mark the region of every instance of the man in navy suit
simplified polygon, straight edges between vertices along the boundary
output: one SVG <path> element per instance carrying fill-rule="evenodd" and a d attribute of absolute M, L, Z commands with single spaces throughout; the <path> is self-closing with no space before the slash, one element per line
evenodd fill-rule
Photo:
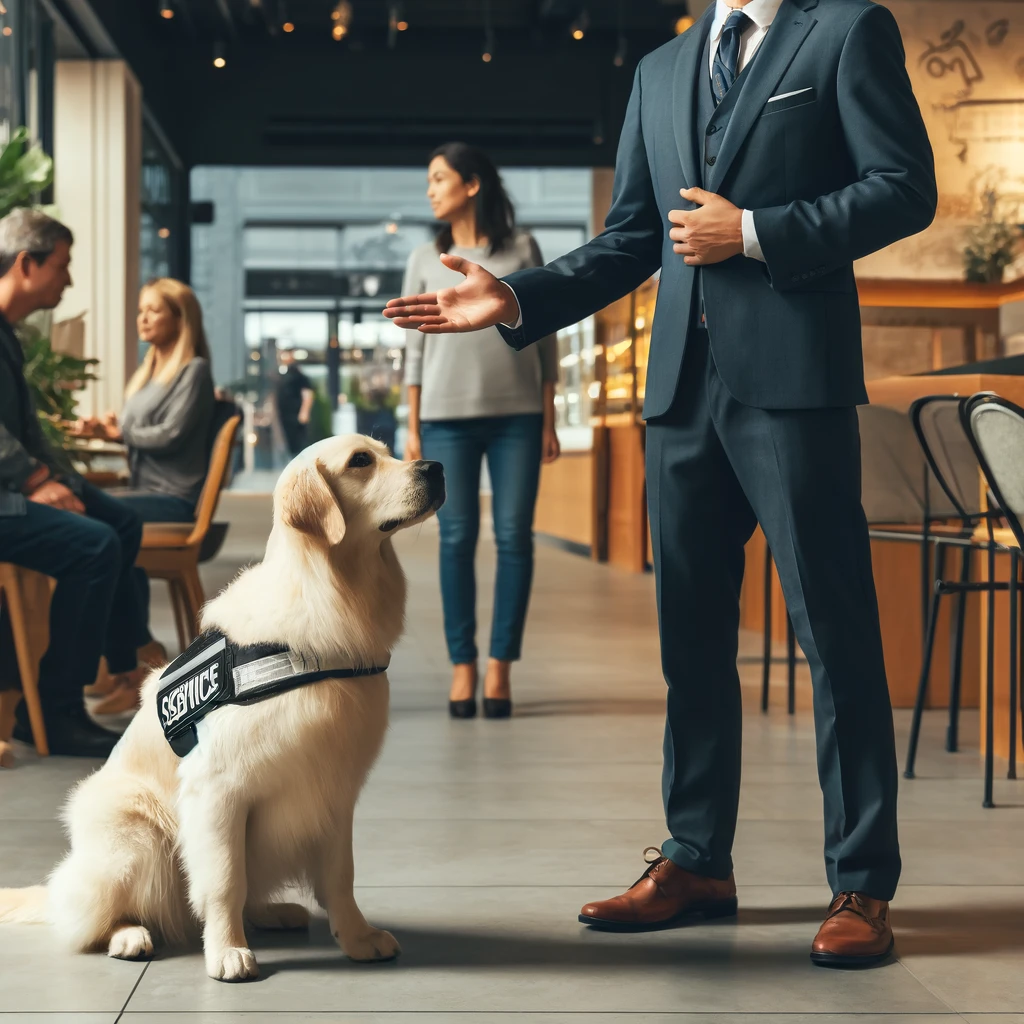
<path fill-rule="evenodd" d="M 901 874 L 896 819 L 897 771 L 866 522 L 861 505 L 857 405 L 866 402 L 854 260 L 925 228 L 935 216 L 936 192 L 932 152 L 908 76 L 898 26 L 887 8 L 861 0 L 717 0 L 689 31 L 640 61 L 619 144 L 612 206 L 602 235 L 554 263 L 497 280 L 464 259 L 441 257 L 467 280 L 440 293 L 395 300 L 385 312 L 400 325 L 440 334 L 498 325 L 517 350 L 598 310 L 662 270 L 646 385 L 647 478 L 667 700 L 663 791 L 670 838 L 639 881 L 620 897 L 584 906 L 580 919 L 595 927 L 629 931 L 660 927 L 691 915 L 720 916 L 736 912 L 731 858 L 740 783 L 741 694 L 736 662 L 744 544 L 760 522 L 778 567 L 788 607 L 812 673 L 819 775 L 824 798 L 826 873 L 835 898 L 811 949 L 814 962 L 836 966 L 881 961 L 893 947 L 888 905 Z"/>

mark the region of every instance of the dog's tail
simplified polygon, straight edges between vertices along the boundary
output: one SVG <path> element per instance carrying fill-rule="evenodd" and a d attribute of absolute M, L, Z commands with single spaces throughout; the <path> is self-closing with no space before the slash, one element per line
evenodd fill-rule
<path fill-rule="evenodd" d="M 46 886 L 34 886 L 20 889 L 5 888 L 0 890 L 0 923 L 30 924 L 45 923 L 47 919 L 48 890 Z"/>

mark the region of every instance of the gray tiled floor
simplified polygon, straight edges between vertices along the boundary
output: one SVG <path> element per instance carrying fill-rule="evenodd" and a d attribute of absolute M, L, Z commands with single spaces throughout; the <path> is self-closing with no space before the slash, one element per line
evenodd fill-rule
<path fill-rule="evenodd" d="M 871 972 L 830 972 L 811 968 L 806 952 L 828 897 L 822 874 L 820 806 L 806 678 L 801 680 L 800 711 L 793 720 L 783 713 L 781 686 L 768 717 L 756 711 L 758 667 L 746 665 L 745 780 L 735 852 L 742 913 L 737 921 L 638 936 L 586 934 L 575 919 L 581 902 L 616 891 L 640 874 L 642 848 L 663 838 L 659 788 L 663 687 L 660 682 L 651 578 L 629 576 L 541 544 L 525 660 L 516 674 L 517 717 L 510 722 L 451 723 L 445 715 L 447 671 L 435 577 L 436 537 L 430 525 L 402 538 L 401 553 L 411 582 L 408 637 L 392 662 L 393 720 L 387 747 L 360 803 L 356 838 L 359 899 L 369 919 L 396 932 L 405 950 L 398 964 L 361 967 L 342 960 L 320 915 L 307 935 L 254 934 L 262 975 L 255 984 L 226 986 L 206 979 L 198 950 L 165 950 L 148 966 L 64 953 L 46 928 L 0 926 L 0 1024 L 111 1024 L 118 1020 L 167 1024 L 297 1022 L 304 1024 L 438 1024 L 449 1021 L 618 1024 L 685 1020 L 690 1024 L 877 1024 L 965 1019 L 973 1024 L 1024 1024 L 1024 782 L 997 782 L 997 810 L 982 810 L 976 748 L 951 757 L 939 752 L 940 717 L 928 717 L 918 780 L 903 784 L 901 800 L 904 882 L 894 909 L 900 959 Z M 54 759 L 43 763 L 22 748 L 17 770 L 0 775 L 0 886 L 36 883 L 64 848 L 55 813 L 68 786 L 93 766 Z M 261 552 L 270 514 L 265 497 L 227 494 L 221 511 L 234 522 L 222 555 L 205 573 L 211 591 Z M 168 641 L 174 632 L 164 596 L 154 599 L 155 630 Z M 492 577 L 493 552 L 486 545 L 481 556 L 482 596 Z M 977 715 L 964 715 L 968 744 L 977 735 Z M 756 654 L 756 638 L 744 637 L 743 654 Z M 897 732 L 905 736 L 908 717 L 898 714 Z"/>

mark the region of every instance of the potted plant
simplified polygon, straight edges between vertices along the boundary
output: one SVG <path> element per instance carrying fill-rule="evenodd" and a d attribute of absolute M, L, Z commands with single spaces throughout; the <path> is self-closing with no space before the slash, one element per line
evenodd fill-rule
<path fill-rule="evenodd" d="M 1022 235 L 1022 226 L 1008 221 L 1000 214 L 998 193 L 993 189 L 987 189 L 981 195 L 981 221 L 968 230 L 967 243 L 964 252 L 965 279 L 969 282 L 988 283 L 1002 283 L 1005 269 L 1015 260 Z"/>

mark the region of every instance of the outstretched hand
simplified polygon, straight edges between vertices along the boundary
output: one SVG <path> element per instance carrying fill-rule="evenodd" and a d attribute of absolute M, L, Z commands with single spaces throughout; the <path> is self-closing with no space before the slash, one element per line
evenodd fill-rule
<path fill-rule="evenodd" d="M 476 331 L 502 323 L 513 324 L 518 321 L 520 313 L 517 301 L 510 288 L 479 265 L 457 256 L 444 254 L 439 258 L 445 266 L 465 276 L 465 281 L 456 286 L 433 293 L 397 298 L 390 301 L 382 313 L 400 327 L 414 329 L 426 334 L 462 333 Z"/>

